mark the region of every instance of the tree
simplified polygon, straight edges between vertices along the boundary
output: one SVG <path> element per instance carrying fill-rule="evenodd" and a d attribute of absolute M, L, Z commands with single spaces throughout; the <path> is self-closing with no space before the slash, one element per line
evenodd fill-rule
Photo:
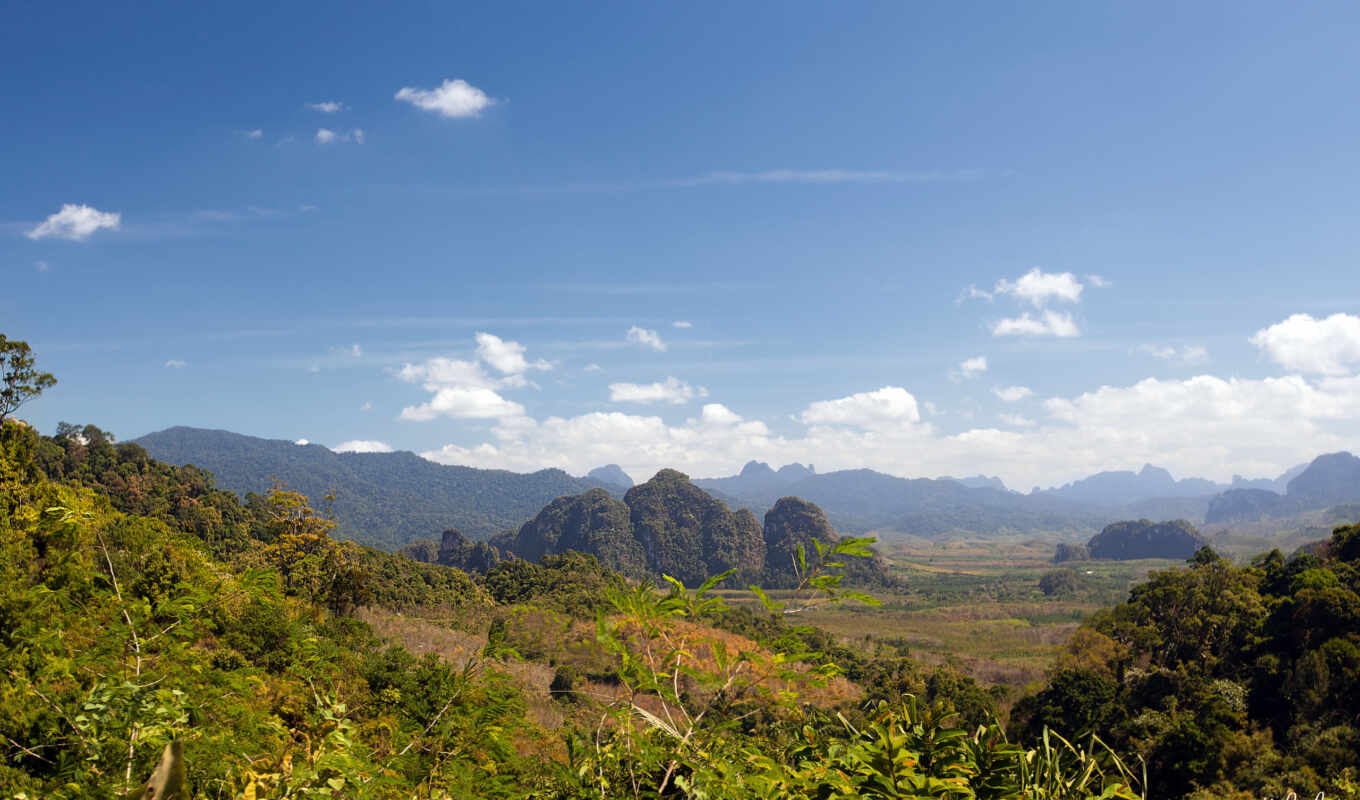
<path fill-rule="evenodd" d="M 26 402 L 56 384 L 56 379 L 49 373 L 39 373 L 35 368 L 31 349 L 27 342 L 8 339 L 4 334 L 0 334 L 0 424 Z"/>

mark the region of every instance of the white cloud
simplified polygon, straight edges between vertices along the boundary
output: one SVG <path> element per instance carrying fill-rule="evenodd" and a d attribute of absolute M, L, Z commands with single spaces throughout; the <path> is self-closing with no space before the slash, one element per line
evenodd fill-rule
<path fill-rule="evenodd" d="M 469 419 L 500 419 L 525 417 L 525 406 L 501 396 L 500 390 L 506 388 L 522 388 L 530 385 L 522 373 L 527 369 L 550 369 L 548 362 L 527 360 L 523 346 L 480 331 L 476 336 L 478 361 L 436 357 L 419 364 L 406 363 L 395 375 L 403 381 L 419 384 L 434 395 L 427 403 L 403 408 L 399 418 L 414 421 L 428 421 L 441 416 Z M 489 375 L 483 367 L 484 362 L 503 374 L 499 378 Z"/>
<path fill-rule="evenodd" d="M 1158 346 L 1145 344 L 1140 346 L 1135 350 L 1162 360 L 1185 365 L 1197 365 L 1206 363 L 1210 360 L 1207 351 L 1204 347 L 1192 345 L 1177 346 L 1167 345 Z"/>
<path fill-rule="evenodd" d="M 1013 403 L 1031 397 L 1033 394 L 1032 390 L 1024 386 L 1011 386 L 1007 387 L 997 387 L 993 389 L 993 393 L 1004 402 Z"/>
<path fill-rule="evenodd" d="M 693 327 L 693 323 L 689 321 L 679 320 L 672 323 L 672 326 L 679 329 L 689 329 Z"/>
<path fill-rule="evenodd" d="M 650 347 L 657 351 L 663 352 L 667 350 L 667 346 L 662 340 L 657 331 L 643 328 L 637 326 L 633 326 L 627 331 L 626 338 L 628 342 L 639 344 Z"/>
<path fill-rule="evenodd" d="M 185 361 L 177 359 L 170 359 L 165 362 L 164 367 L 168 368 L 181 369 L 187 366 Z"/>
<path fill-rule="evenodd" d="M 324 101 L 322 102 L 306 104 L 306 107 L 312 110 L 328 114 L 332 114 L 337 113 L 345 108 L 344 104 L 336 101 Z"/>
<path fill-rule="evenodd" d="M 958 365 L 956 370 L 956 374 L 965 379 L 974 378 L 986 372 L 988 368 L 987 359 L 983 356 L 977 356 L 965 360 Z"/>
<path fill-rule="evenodd" d="M 371 401 L 366 401 L 361 405 L 359 410 L 365 412 L 373 410 L 373 405 Z"/>
<path fill-rule="evenodd" d="M 1041 307 L 1051 300 L 1075 303 L 1080 302 L 1083 286 L 1071 272 L 1046 273 L 1035 267 L 1015 281 L 999 280 L 994 287 L 994 294 L 1007 294 L 1028 302 L 1037 308 Z"/>
<path fill-rule="evenodd" d="M 695 387 L 674 377 L 669 377 L 663 382 L 656 382 L 649 384 L 615 383 L 609 385 L 610 397 L 611 402 L 622 402 L 647 404 L 656 403 L 684 404 L 696 398 L 702 398 L 708 396 L 708 390 L 702 386 Z"/>
<path fill-rule="evenodd" d="M 363 130 L 356 128 L 349 132 L 339 132 L 324 128 L 320 128 L 316 131 L 315 138 L 316 142 L 321 144 L 342 143 L 347 143 L 352 142 L 358 144 L 363 144 L 365 140 L 365 134 Z"/>
<path fill-rule="evenodd" d="M 530 369 L 547 370 L 551 368 L 550 364 L 544 360 L 528 361 L 525 357 L 526 348 L 517 342 L 504 340 L 492 334 L 479 332 L 474 335 L 477 343 L 477 354 L 479 358 L 503 374 L 512 375 L 519 375 Z"/>
<path fill-rule="evenodd" d="M 434 398 L 424 404 L 404 408 L 400 414 L 401 419 L 412 421 L 429 421 L 441 416 L 468 419 L 489 419 L 524 416 L 525 410 L 521 404 L 506 399 L 493 390 L 482 387 L 471 387 L 456 386 L 434 388 Z"/>
<path fill-rule="evenodd" d="M 300 446 L 305 446 L 311 443 L 308 440 L 304 438 L 300 439 L 294 441 L 294 444 Z"/>
<path fill-rule="evenodd" d="M 484 110 L 496 103 L 480 89 L 460 79 L 447 79 L 436 89 L 422 89 L 410 87 L 402 87 L 395 95 L 396 100 L 407 102 L 423 110 L 430 111 L 449 118 L 476 118 Z"/>
<path fill-rule="evenodd" d="M 810 425 L 847 425 L 869 428 L 888 423 L 916 423 L 920 421 L 920 414 L 915 397 L 904 388 L 888 386 L 869 392 L 859 393 L 834 400 L 813 402 L 801 413 L 799 420 Z"/>
<path fill-rule="evenodd" d="M 752 458 L 773 463 L 814 462 L 822 472 L 865 467 L 908 477 L 947 474 L 999 473 L 1011 486 L 1054 485 L 1096 472 L 1149 462 L 1167 466 L 1177 475 L 1199 475 L 1224 481 L 1233 474 L 1272 475 L 1315 454 L 1349 448 L 1360 434 L 1360 378 L 1326 378 L 1314 383 L 1297 376 L 1250 381 L 1201 376 L 1185 380 L 1147 379 L 1128 386 L 1108 387 L 1044 402 L 1044 420 L 1015 415 L 998 416 L 1000 427 L 979 427 L 947 434 L 920 420 L 915 398 L 902 386 L 812 403 L 798 418 L 807 426 L 798 434 L 777 437 L 760 421 L 744 419 L 722 404 L 708 403 L 698 417 L 671 424 L 657 416 L 594 412 L 571 418 L 511 416 L 497 419 L 487 441 L 448 445 L 423 454 L 440 462 L 523 470 L 554 466 L 579 474 L 601 463 L 618 463 L 631 473 L 648 474 L 667 465 L 697 476 L 725 475 Z"/>
<path fill-rule="evenodd" d="M 351 440 L 342 443 L 331 448 L 334 452 L 341 453 L 345 452 L 362 453 L 385 453 L 392 452 L 393 448 L 385 442 L 374 440 Z"/>
<path fill-rule="evenodd" d="M 1080 336 L 1080 330 L 1070 314 L 1045 310 L 1040 317 L 1033 316 L 1028 312 L 1022 313 L 1020 317 L 1001 319 L 992 326 L 992 333 L 996 336 L 1051 336 L 1064 338 Z"/>
<path fill-rule="evenodd" d="M 85 204 L 64 204 L 61 210 L 51 215 L 43 222 L 25 234 L 29 239 L 38 240 L 52 237 L 79 241 L 87 238 L 100 229 L 118 230 L 121 224 L 121 214 L 114 212 L 102 212 Z"/>
<path fill-rule="evenodd" d="M 1111 287 L 1112 283 L 1100 275 L 1096 274 L 1089 274 L 1085 276 L 1088 284 L 1093 287 L 1098 288 L 1106 288 Z"/>
<path fill-rule="evenodd" d="M 38 272 L 47 272 L 50 270 L 50 266 L 48 262 L 44 260 L 39 260 L 35 262 L 35 267 Z"/>
<path fill-rule="evenodd" d="M 586 365 L 583 369 L 584 372 L 591 373 L 601 372 L 602 368 L 599 364 L 595 363 L 591 363 Z"/>
<path fill-rule="evenodd" d="M 1329 375 L 1343 375 L 1352 373 L 1360 360 L 1360 317 L 1339 312 L 1321 320 L 1304 313 L 1292 315 L 1283 321 L 1259 331 L 1249 340 L 1272 360 L 1288 369 L 1306 373 Z"/>
<path fill-rule="evenodd" d="M 261 139 L 263 136 L 263 130 L 258 128 L 244 131 L 243 134 L 246 138 L 254 140 Z"/>

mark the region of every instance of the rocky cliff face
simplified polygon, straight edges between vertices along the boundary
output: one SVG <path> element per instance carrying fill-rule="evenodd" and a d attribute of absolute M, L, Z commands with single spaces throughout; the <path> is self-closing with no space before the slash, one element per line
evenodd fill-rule
<path fill-rule="evenodd" d="M 646 569 L 646 560 L 642 548 L 633 535 L 628 506 L 612 497 L 602 489 L 593 489 L 582 494 L 558 498 L 548 505 L 532 520 L 524 525 L 512 540 L 511 549 L 518 557 L 537 562 L 545 556 L 574 551 L 594 555 L 604 566 L 633 577 L 641 576 Z"/>
<path fill-rule="evenodd" d="M 1146 520 L 1117 522 L 1107 526 L 1087 543 L 1087 547 L 1091 558 L 1121 560 L 1148 558 L 1187 559 L 1207 543 L 1194 526 L 1185 520 L 1157 523 Z"/>
<path fill-rule="evenodd" d="M 457 529 L 448 529 L 443 532 L 436 559 L 436 563 L 470 572 L 486 573 L 503 561 L 504 557 L 498 548 L 486 542 L 472 542 Z"/>
<path fill-rule="evenodd" d="M 667 468 L 647 482 L 628 491 L 624 501 L 629 509 L 635 537 L 645 553 L 648 572 L 673 576 L 688 584 L 701 582 L 711 575 L 736 567 L 739 580 L 757 579 L 764 565 L 764 544 L 760 526 L 750 511 L 734 512 L 690 482 L 687 475 Z"/>
<path fill-rule="evenodd" d="M 832 546 L 841 539 L 839 534 L 833 529 L 822 510 L 814 504 L 795 497 L 786 497 L 777 501 L 774 507 L 765 515 L 763 533 L 766 552 L 765 586 L 772 588 L 789 588 L 796 585 L 797 577 L 794 565 L 798 545 L 802 545 L 809 558 L 815 558 L 813 539 Z"/>

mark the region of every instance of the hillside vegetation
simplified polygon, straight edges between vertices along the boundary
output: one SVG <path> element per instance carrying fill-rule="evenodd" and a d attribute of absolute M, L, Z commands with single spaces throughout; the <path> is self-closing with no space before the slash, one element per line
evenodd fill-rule
<path fill-rule="evenodd" d="M 436 464 L 412 453 L 336 453 L 318 444 L 300 445 L 281 440 L 268 440 L 222 431 L 177 427 L 140 437 L 134 441 L 155 459 L 177 465 L 191 464 L 218 476 L 220 487 L 243 495 L 265 493 L 276 479 L 311 497 L 334 494 L 339 536 L 392 551 L 415 540 L 428 539 L 444 529 L 456 528 L 474 539 L 484 539 L 508 529 L 516 528 L 555 498 L 600 487 L 623 491 L 594 479 L 575 478 L 560 470 L 549 469 L 527 474 Z"/>
<path fill-rule="evenodd" d="M 989 697 L 964 676 L 919 668 L 899 651 L 850 652 L 816 629 L 788 627 L 773 600 L 769 616 L 729 609 L 703 587 L 635 585 L 583 555 L 501 563 L 479 582 L 458 571 L 331 539 L 332 522 L 299 494 L 279 487 L 245 505 L 199 470 L 153 462 L 135 445 L 115 445 L 90 427 L 48 439 L 11 422 L 0 435 L 0 688 L 1 784 L 14 797 L 66 798 L 124 796 L 187 797 L 632 797 L 1137 797 L 1138 776 L 1102 747 L 1051 739 L 1026 751 L 986 722 Z M 867 553 L 852 541 L 807 554 L 808 569 L 790 597 L 801 607 L 841 598 L 835 564 Z M 979 727 L 961 727 L 955 704 Z"/>

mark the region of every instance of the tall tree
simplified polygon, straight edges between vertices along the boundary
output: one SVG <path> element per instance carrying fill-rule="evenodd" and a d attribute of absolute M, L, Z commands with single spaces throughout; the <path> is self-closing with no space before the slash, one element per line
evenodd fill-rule
<path fill-rule="evenodd" d="M 0 334 L 0 424 L 27 401 L 36 397 L 58 382 L 51 373 L 38 373 L 28 342 L 8 339 L 4 334 Z"/>

